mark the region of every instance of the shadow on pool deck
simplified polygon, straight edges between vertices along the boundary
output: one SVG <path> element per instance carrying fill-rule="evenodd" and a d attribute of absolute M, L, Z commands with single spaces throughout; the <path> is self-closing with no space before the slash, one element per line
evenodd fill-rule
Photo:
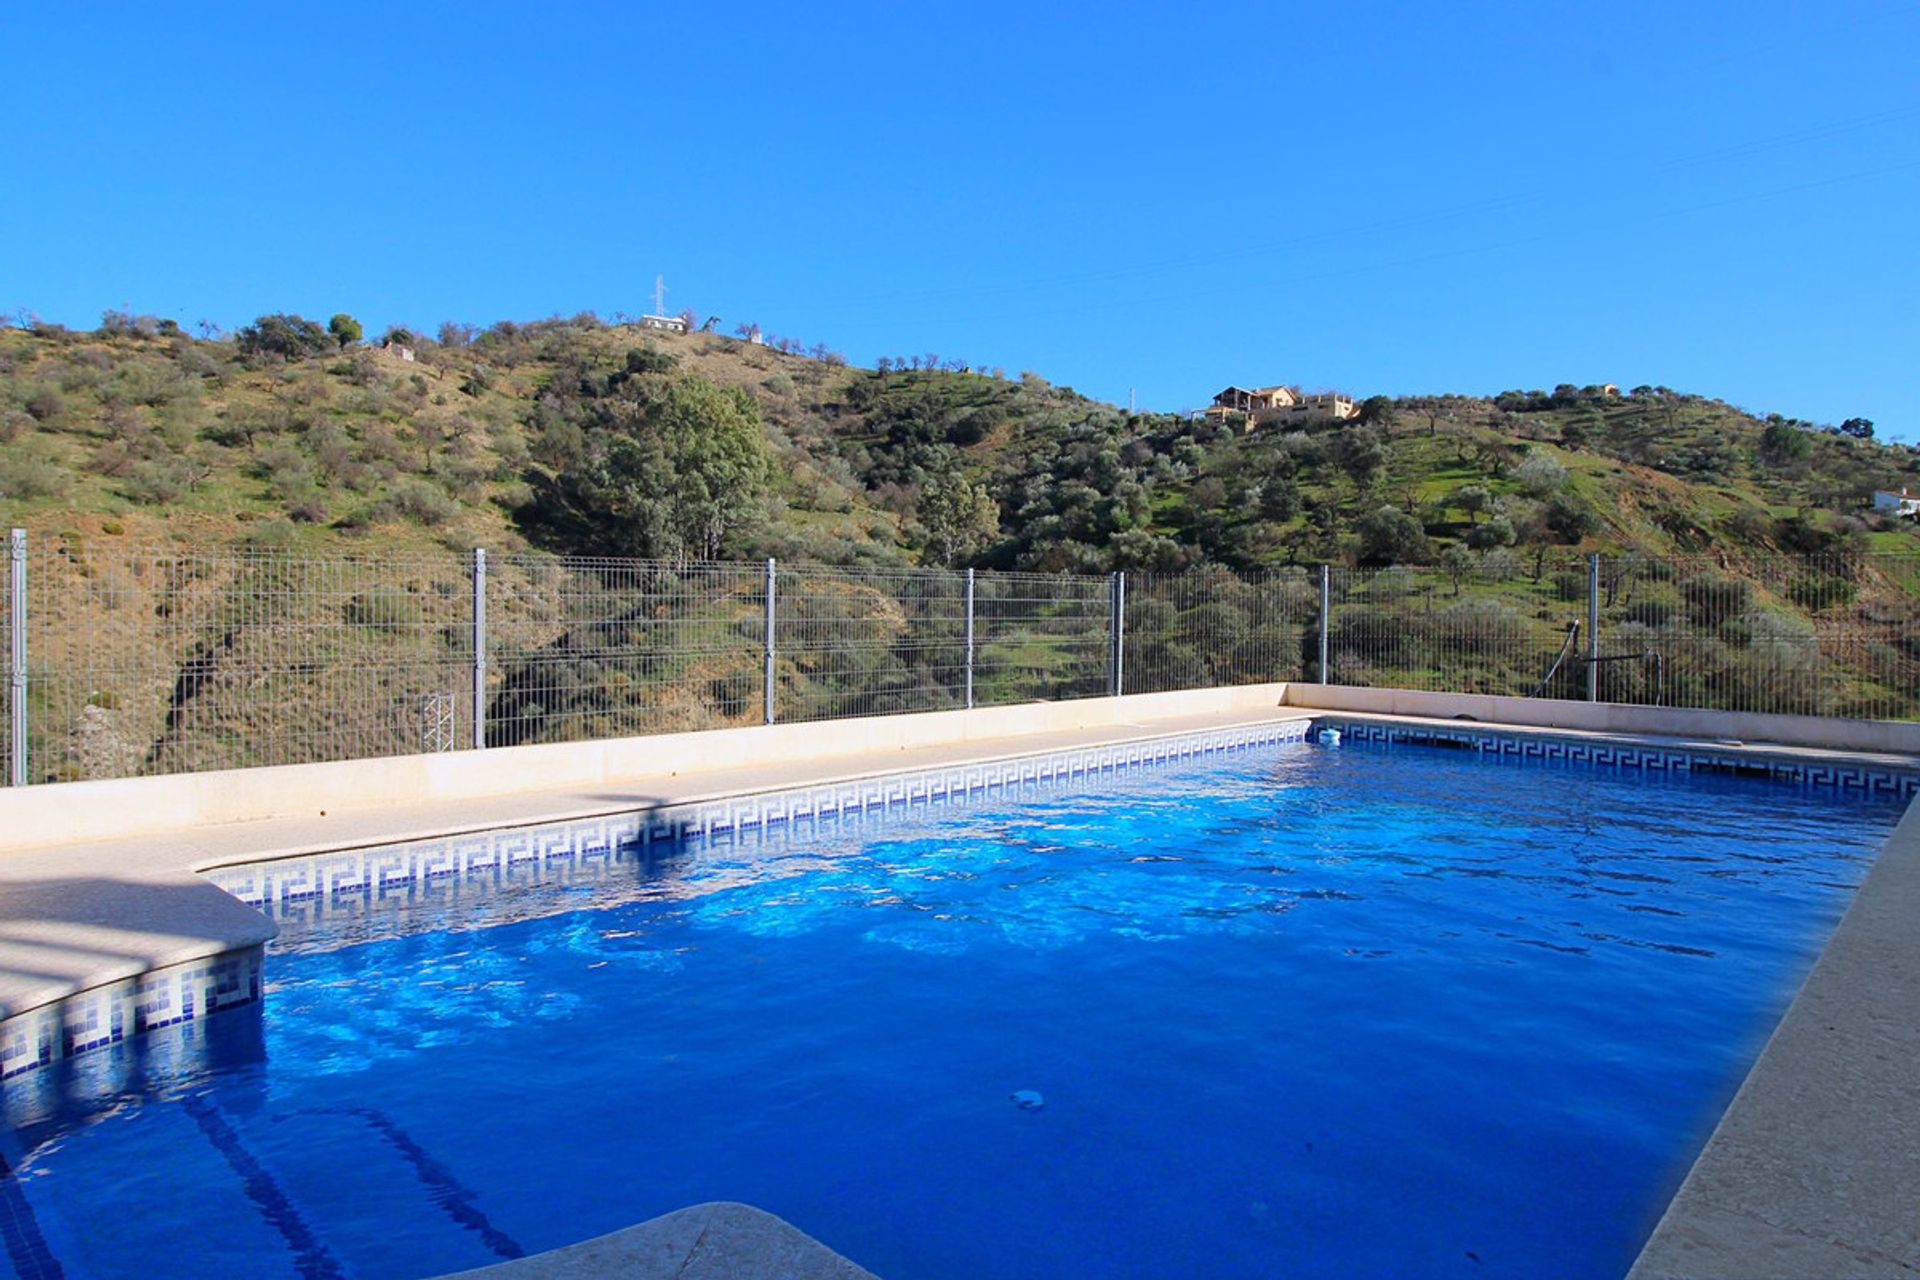
<path fill-rule="evenodd" d="M 143 872 L 123 876 L 57 874 L 49 868 L 17 867 L 0 890 L 0 1017 L 12 1017 L 85 990 L 169 966 L 260 945 L 274 937 L 274 926 L 258 911 L 190 872 Z"/>

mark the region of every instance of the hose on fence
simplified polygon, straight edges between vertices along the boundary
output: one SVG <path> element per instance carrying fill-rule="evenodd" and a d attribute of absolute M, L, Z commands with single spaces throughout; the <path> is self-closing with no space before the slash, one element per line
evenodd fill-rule
<path fill-rule="evenodd" d="M 1573 649 L 1577 641 L 1580 625 L 1579 620 L 1569 621 L 1566 638 L 1561 649 L 1539 684 L 1529 696 L 1538 698 L 1542 696 L 1568 655 Z"/>

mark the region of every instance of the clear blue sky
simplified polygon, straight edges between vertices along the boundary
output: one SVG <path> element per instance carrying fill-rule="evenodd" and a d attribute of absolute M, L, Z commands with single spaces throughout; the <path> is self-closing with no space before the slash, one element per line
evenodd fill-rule
<path fill-rule="evenodd" d="M 109 306 L 235 326 L 264 311 L 353 312 L 370 328 L 647 309 L 656 272 L 680 306 L 841 349 L 857 362 L 913 351 L 1039 372 L 1091 394 L 1162 410 L 1195 406 L 1226 382 L 1288 381 L 1365 393 L 1494 392 L 1566 381 L 1664 384 L 1828 423 L 1861 414 L 1901 439 L 1920 433 L 1920 9 L 1903 4 L 1105 5 L 494 4 L 10 5 L 0 17 L 0 74 L 10 105 L 0 135 L 0 306 L 90 327 Z"/>

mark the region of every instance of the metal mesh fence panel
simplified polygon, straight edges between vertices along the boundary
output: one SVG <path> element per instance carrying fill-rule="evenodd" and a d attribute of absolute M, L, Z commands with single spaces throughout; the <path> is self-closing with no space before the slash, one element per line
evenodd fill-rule
<path fill-rule="evenodd" d="M 1097 695 L 1108 691 L 1110 676 L 1111 579 L 1020 573 L 977 574 L 975 592 L 975 693 L 978 706 L 1037 700 L 1059 700 Z"/>
<path fill-rule="evenodd" d="M 1317 661 L 1318 574 L 1302 568 L 1281 569 L 1243 578 L 1221 568 L 1171 575 L 1128 575 L 1125 601 L 1124 691 L 1138 693 L 1302 679 L 1309 663 Z"/>
<path fill-rule="evenodd" d="M 487 743 L 498 746 L 587 739 L 757 723 L 761 717 L 764 628 L 764 570 L 756 564 L 689 564 L 601 558 L 565 558 L 527 554 L 499 558 L 489 572 Z"/>
<path fill-rule="evenodd" d="M 7 705 L 0 705 L 0 787 L 12 783 L 12 768 L 14 745 L 11 702 L 14 676 L 14 645 L 16 621 L 13 608 L 14 574 L 11 545 L 0 556 L 0 675 L 4 675 L 4 681 L 0 683 L 0 697 Z"/>
<path fill-rule="evenodd" d="M 1609 701 L 1732 710 L 1910 720 L 1920 714 L 1920 555 L 1732 555 L 1661 558 L 1621 557 L 1604 562 L 1602 577 L 1603 647 L 1613 658 L 1600 669 L 1600 698 Z"/>
<path fill-rule="evenodd" d="M 1329 682 L 1337 684 L 1556 698 L 1584 698 L 1585 662 L 1586 562 L 1577 558 L 1524 560 L 1507 553 L 1450 571 L 1430 568 L 1333 569 L 1330 576 Z"/>
<path fill-rule="evenodd" d="M 776 707 L 779 720 L 806 720 L 947 709 L 965 704 L 965 574 L 937 570 L 901 571 L 781 567 L 778 577 L 776 635 Z"/>
<path fill-rule="evenodd" d="M 41 534 L 27 540 L 24 610 L 14 610 L 12 562 L 0 555 L 0 656 L 24 640 L 27 780 L 37 782 L 369 757 L 470 746 L 477 704 L 487 745 L 551 742 L 759 723 L 767 715 L 766 565 L 568 558 L 526 553 L 492 559 L 485 579 L 485 685 L 475 691 L 473 561 L 459 554 L 322 557 L 256 549 L 140 546 Z M 1331 570 L 1327 678 L 1336 684 L 1583 699 L 1652 705 L 1886 719 L 1920 719 L 1920 554 L 1607 556 L 1591 571 L 1586 557 L 1495 550 L 1430 566 Z M 1113 581 L 1106 577 L 984 572 L 974 575 L 970 669 L 966 573 L 780 566 L 771 683 L 777 719 L 799 721 L 965 706 L 969 675 L 976 705 L 1096 696 L 1113 689 Z M 1216 567 L 1171 576 L 1130 575 L 1123 601 L 1125 692 L 1320 678 L 1318 567 L 1238 575 Z M 0 714 L 0 761 L 17 744 Z"/>
<path fill-rule="evenodd" d="M 33 782 L 137 775 L 356 758 L 447 749 L 470 740 L 468 591 L 459 557 L 314 558 L 267 550 L 120 546 L 42 538 L 30 543 L 27 560 L 28 762 Z"/>

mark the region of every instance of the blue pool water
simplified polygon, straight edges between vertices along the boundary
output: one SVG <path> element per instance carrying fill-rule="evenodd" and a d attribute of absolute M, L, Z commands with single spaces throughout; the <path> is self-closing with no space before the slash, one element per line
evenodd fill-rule
<path fill-rule="evenodd" d="M 980 804 L 810 826 L 636 856 L 594 881 L 291 926 L 268 957 L 266 1002 L 9 1085 L 0 1228 L 15 1275 L 423 1276 L 565 1244 L 705 1199 L 741 1199 L 780 1214 L 890 1280 L 1001 1277 L 1617 1276 L 1623 1272 L 1825 938 L 1901 805 L 1765 781 L 1500 763 L 1428 747 L 1264 747 Z"/>

